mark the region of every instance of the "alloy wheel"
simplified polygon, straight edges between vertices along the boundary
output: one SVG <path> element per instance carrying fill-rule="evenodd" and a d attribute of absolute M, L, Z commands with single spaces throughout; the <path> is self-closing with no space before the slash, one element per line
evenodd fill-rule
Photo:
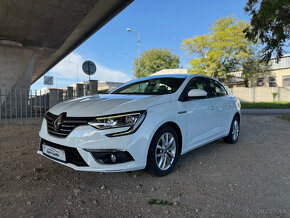
<path fill-rule="evenodd" d="M 174 136 L 169 132 L 165 132 L 159 139 L 156 147 L 155 154 L 155 158 L 157 166 L 162 170 L 167 170 L 173 163 L 176 156 L 176 142 Z"/>
<path fill-rule="evenodd" d="M 236 141 L 239 135 L 239 124 L 237 120 L 234 120 L 233 126 L 232 129 L 232 137 L 234 141 Z"/>

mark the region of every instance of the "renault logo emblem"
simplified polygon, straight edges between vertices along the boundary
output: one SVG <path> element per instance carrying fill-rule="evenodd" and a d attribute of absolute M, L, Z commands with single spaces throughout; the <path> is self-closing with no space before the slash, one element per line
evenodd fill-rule
<path fill-rule="evenodd" d="M 66 113 L 63 113 L 61 114 L 55 119 L 53 123 L 54 131 L 57 132 L 59 131 L 59 128 L 61 124 L 62 124 L 64 119 L 66 115 Z"/>

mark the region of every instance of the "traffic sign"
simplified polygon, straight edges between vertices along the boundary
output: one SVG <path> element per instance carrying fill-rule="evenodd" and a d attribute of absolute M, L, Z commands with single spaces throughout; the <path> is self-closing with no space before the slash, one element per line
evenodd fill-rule
<path fill-rule="evenodd" d="M 53 76 L 44 76 L 44 85 L 53 85 Z"/>
<path fill-rule="evenodd" d="M 85 73 L 90 76 L 94 74 L 95 74 L 95 73 L 97 69 L 96 70 L 96 65 L 91 61 L 85 61 L 82 66 L 82 68 L 84 72 Z"/>

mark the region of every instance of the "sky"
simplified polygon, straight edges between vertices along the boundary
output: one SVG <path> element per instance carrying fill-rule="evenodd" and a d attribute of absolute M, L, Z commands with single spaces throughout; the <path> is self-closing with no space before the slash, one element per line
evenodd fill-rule
<path fill-rule="evenodd" d="M 241 20 L 251 21 L 249 15 L 245 14 L 243 9 L 246 4 L 246 0 L 136 0 L 87 40 L 47 73 L 45 75 L 54 77 L 54 87 L 65 87 L 78 81 L 87 81 L 88 77 L 82 70 L 81 66 L 84 61 L 89 60 L 93 61 L 97 67 L 96 73 L 90 78 L 102 81 L 115 81 L 126 82 L 134 78 L 133 67 L 134 58 L 138 57 L 137 35 L 131 32 L 126 31 L 126 28 L 130 28 L 141 35 L 141 53 L 146 50 L 153 48 L 167 48 L 180 57 L 182 68 L 188 68 L 189 56 L 186 56 L 186 51 L 181 49 L 181 44 L 184 39 L 191 38 L 197 35 L 201 35 L 209 33 L 209 27 L 218 19 L 232 14 Z M 31 86 L 32 90 L 43 88 L 43 77 L 42 77 Z"/>

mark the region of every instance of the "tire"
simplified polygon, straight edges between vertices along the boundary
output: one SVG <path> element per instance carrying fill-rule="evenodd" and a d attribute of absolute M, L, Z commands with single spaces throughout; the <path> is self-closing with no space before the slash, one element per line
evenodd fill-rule
<path fill-rule="evenodd" d="M 230 132 L 229 132 L 228 136 L 227 136 L 223 138 L 225 142 L 231 144 L 235 144 L 238 140 L 240 133 L 240 122 L 239 118 L 235 116 L 233 119 L 233 120 L 231 124 Z"/>
<path fill-rule="evenodd" d="M 148 153 L 146 171 L 156 176 L 162 177 L 167 175 L 172 172 L 178 158 L 179 151 L 180 147 L 177 133 L 171 126 L 165 125 L 158 130 L 155 134 L 151 142 Z M 173 141 L 171 141 L 173 137 Z"/>

